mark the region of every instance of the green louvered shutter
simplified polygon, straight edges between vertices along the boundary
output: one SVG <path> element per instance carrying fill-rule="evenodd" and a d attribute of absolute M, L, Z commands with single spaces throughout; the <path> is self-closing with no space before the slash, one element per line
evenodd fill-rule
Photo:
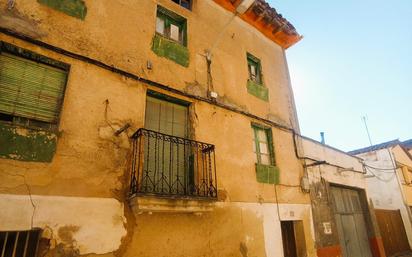
<path fill-rule="evenodd" d="M 57 123 L 60 110 L 63 98 L 67 76 L 67 72 L 63 70 L 15 56 L 10 54 L 2 53 L 0 55 L 0 113 L 52 123 Z"/>

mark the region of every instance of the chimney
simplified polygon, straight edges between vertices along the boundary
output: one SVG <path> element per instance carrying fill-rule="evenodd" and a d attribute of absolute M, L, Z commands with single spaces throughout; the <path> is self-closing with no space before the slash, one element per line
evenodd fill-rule
<path fill-rule="evenodd" d="M 325 144 L 325 133 L 324 132 L 320 132 L 321 139 L 321 143 L 324 144 Z"/>

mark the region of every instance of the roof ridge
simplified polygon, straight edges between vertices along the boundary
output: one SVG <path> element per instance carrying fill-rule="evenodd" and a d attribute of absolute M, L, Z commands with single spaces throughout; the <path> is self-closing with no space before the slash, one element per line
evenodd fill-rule
<path fill-rule="evenodd" d="M 348 154 L 355 155 L 368 152 L 374 151 L 390 147 L 396 145 L 401 144 L 401 142 L 399 139 L 395 139 L 393 140 L 392 140 L 377 144 L 362 148 L 350 151 L 348 151 Z"/>

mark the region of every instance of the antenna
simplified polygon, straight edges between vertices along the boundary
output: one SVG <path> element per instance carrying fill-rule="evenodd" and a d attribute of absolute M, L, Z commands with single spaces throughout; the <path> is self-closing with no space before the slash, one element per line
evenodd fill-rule
<path fill-rule="evenodd" d="M 362 119 L 364 123 L 365 127 L 368 137 L 371 147 L 373 145 L 372 142 L 369 131 L 366 120 L 368 118 L 365 116 L 363 116 Z"/>

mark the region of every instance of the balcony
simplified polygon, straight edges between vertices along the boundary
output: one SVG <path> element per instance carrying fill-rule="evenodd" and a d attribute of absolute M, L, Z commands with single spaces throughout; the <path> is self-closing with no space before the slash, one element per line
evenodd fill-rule
<path fill-rule="evenodd" d="M 207 210 L 210 203 L 199 205 L 199 200 L 217 200 L 217 183 L 215 161 L 215 149 L 214 145 L 165 134 L 141 128 L 132 137 L 132 148 L 130 198 L 136 201 L 131 205 L 140 210 L 155 211 L 175 210 L 180 211 L 192 211 L 194 212 Z"/>

